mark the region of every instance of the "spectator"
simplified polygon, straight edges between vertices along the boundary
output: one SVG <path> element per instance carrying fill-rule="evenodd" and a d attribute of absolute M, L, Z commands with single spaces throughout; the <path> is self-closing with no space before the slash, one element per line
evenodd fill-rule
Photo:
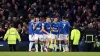
<path fill-rule="evenodd" d="M 17 29 L 18 24 L 22 24 L 24 22 L 28 23 L 30 21 L 30 17 L 32 16 L 36 17 L 38 16 L 44 18 L 48 16 L 52 19 L 52 18 L 56 17 L 60 18 L 58 19 L 61 20 L 63 16 L 67 16 L 70 17 L 70 21 L 69 21 L 71 24 L 72 27 L 73 25 L 76 21 L 80 29 L 82 26 L 82 28 L 86 28 L 87 27 L 89 23 L 93 23 L 94 25 L 98 22 L 100 21 L 100 1 L 98 0 L 45 0 L 47 1 L 41 0 L 0 0 L 0 23 L 4 24 L 2 25 L 2 29 L 6 31 L 9 27 L 9 23 L 12 22 L 14 22 L 14 25 L 17 25 L 15 26 Z M 22 29 L 24 28 L 22 25 Z M 27 28 L 26 25 L 25 27 Z M 96 27 L 95 25 L 94 27 Z M 84 31 L 83 29 L 82 31 Z"/>
<path fill-rule="evenodd" d="M 3 41 L 4 34 L 5 34 L 3 29 L 2 28 L 1 26 L 0 28 L 0 41 Z"/>
<path fill-rule="evenodd" d="M 24 21 L 21 34 L 22 38 L 22 41 L 28 41 L 28 27 L 26 23 Z"/>
<path fill-rule="evenodd" d="M 94 46 L 95 38 L 97 34 L 97 29 L 95 28 L 93 28 L 93 23 L 89 23 L 91 24 L 88 24 L 88 28 L 86 29 L 84 33 L 86 46 L 86 51 L 94 51 Z"/>

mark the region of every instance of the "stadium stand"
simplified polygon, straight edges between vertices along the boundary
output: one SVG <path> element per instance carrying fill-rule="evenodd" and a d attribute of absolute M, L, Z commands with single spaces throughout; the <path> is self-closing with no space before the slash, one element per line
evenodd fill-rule
<path fill-rule="evenodd" d="M 0 0 L 0 52 L 2 48 L 2 46 L 1 48 L 2 44 L 7 45 L 4 41 L 3 43 L 3 39 L 4 35 L 9 27 L 9 25 L 12 21 L 13 22 L 15 26 L 18 30 L 20 34 L 22 41 L 23 42 L 18 45 L 23 46 L 25 44 L 25 46 L 27 46 L 28 40 L 28 22 L 30 21 L 30 17 L 32 16 L 37 17 L 37 16 L 41 18 L 42 19 L 44 19 L 49 16 L 50 18 L 54 18 L 55 17 L 59 18 L 59 20 L 61 20 L 63 16 L 69 17 L 69 21 L 72 27 L 74 23 L 77 24 L 81 32 L 81 36 L 80 41 L 81 42 L 83 34 L 88 25 L 88 24 L 93 23 L 93 28 L 96 28 L 98 31 L 99 33 L 100 24 L 99 26 L 100 22 L 100 0 Z M 97 41 L 100 41 L 100 37 L 99 40 Z M 22 43 L 23 45 L 21 45 Z M 27 47 L 26 48 L 27 50 Z"/>

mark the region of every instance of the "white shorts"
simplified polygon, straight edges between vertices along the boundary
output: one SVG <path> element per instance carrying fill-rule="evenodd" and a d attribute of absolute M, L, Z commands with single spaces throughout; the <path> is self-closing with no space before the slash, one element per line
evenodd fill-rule
<path fill-rule="evenodd" d="M 39 34 L 34 34 L 34 40 L 38 40 L 38 38 L 41 42 L 42 41 L 44 40 L 44 36 Z"/>
<path fill-rule="evenodd" d="M 29 41 L 34 41 L 34 35 L 29 35 Z"/>
<path fill-rule="evenodd" d="M 52 34 L 51 33 L 51 38 L 54 39 L 58 40 L 58 35 Z"/>
<path fill-rule="evenodd" d="M 44 40 L 49 40 L 47 39 L 51 38 L 51 34 L 43 34 L 44 36 Z"/>
<path fill-rule="evenodd" d="M 67 34 L 59 34 L 59 38 L 57 39 L 62 40 L 69 40 L 69 35 Z"/>

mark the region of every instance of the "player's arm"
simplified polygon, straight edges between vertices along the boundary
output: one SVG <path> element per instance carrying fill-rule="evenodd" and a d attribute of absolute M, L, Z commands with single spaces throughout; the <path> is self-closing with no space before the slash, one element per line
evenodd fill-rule
<path fill-rule="evenodd" d="M 56 32 L 54 28 L 53 24 L 51 24 L 51 28 L 50 26 L 52 32 Z"/>
<path fill-rule="evenodd" d="M 60 26 L 58 22 L 58 26 L 56 32 L 59 32 L 59 28 Z"/>
<path fill-rule="evenodd" d="M 47 35 L 48 33 L 44 28 L 44 24 L 42 24 L 42 28 L 41 31 L 45 32 Z"/>
<path fill-rule="evenodd" d="M 71 28 L 71 26 L 69 22 L 67 23 L 70 28 Z"/>
<path fill-rule="evenodd" d="M 51 25 L 51 30 L 52 32 L 56 32 L 53 28 Z"/>
<path fill-rule="evenodd" d="M 17 30 L 15 28 L 15 33 L 16 31 L 18 41 L 20 42 L 21 40 L 20 36 Z"/>
<path fill-rule="evenodd" d="M 33 30 L 35 30 L 38 23 L 37 23 L 33 25 Z"/>
<path fill-rule="evenodd" d="M 54 30 L 51 26 L 51 31 L 54 32 Z"/>
<path fill-rule="evenodd" d="M 57 28 L 58 29 L 53 29 L 51 26 L 51 30 L 54 32 L 58 32 L 59 26 L 59 24 Z"/>
<path fill-rule="evenodd" d="M 44 28 L 44 26 L 42 26 L 42 31 L 46 33 L 47 35 L 48 33 Z"/>
<path fill-rule="evenodd" d="M 54 30 L 51 26 L 51 31 L 54 32 L 58 32 L 58 28 L 57 30 Z"/>
<path fill-rule="evenodd" d="M 57 32 L 58 32 L 58 28 L 57 30 L 54 31 Z"/>

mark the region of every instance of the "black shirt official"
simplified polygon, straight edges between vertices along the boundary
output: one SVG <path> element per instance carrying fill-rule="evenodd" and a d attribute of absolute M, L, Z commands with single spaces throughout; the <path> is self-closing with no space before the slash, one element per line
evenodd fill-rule
<path fill-rule="evenodd" d="M 88 23 L 88 28 L 86 28 L 84 33 L 86 46 L 85 47 L 86 51 L 94 51 L 94 45 L 95 39 L 97 35 L 97 28 L 93 28 L 93 24 L 91 22 L 89 25 Z"/>

